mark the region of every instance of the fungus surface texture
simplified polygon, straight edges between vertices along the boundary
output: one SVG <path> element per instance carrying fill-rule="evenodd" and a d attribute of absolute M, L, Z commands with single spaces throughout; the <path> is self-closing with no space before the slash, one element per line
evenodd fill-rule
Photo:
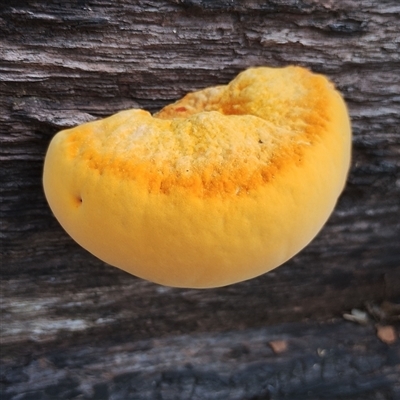
<path fill-rule="evenodd" d="M 43 181 L 46 197 L 54 214 L 64 228 L 79 244 L 102 260 L 139 277 L 168 286 L 195 288 L 219 287 L 255 277 L 277 267 L 296 254 L 312 240 L 328 219 L 346 182 L 351 156 L 351 127 L 345 103 L 330 81 L 303 68 L 290 66 L 285 68 L 251 68 L 241 73 L 228 85 L 213 87 L 191 93 L 153 115 L 143 110 L 135 109 L 120 112 L 110 117 L 59 132 L 51 141 L 45 160 Z"/>

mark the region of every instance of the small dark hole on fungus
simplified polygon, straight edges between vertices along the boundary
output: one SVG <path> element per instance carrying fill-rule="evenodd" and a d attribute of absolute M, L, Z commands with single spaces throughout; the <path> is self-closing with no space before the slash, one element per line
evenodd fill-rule
<path fill-rule="evenodd" d="M 75 200 L 77 205 L 80 206 L 82 204 L 83 200 L 81 196 L 75 196 Z"/>

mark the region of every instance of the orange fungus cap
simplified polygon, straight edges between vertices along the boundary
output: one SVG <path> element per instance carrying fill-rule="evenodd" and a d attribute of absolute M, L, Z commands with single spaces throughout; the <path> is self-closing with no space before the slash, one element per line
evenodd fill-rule
<path fill-rule="evenodd" d="M 274 68 L 258 67 L 241 72 L 229 85 L 213 87 L 191 93 L 152 116 L 146 111 L 135 109 L 120 112 L 110 117 L 59 132 L 52 140 L 46 156 L 43 181 L 46 197 L 54 214 L 64 228 L 79 244 L 104 261 L 142 278 L 168 286 L 202 288 L 222 286 L 252 278 L 279 266 L 298 252 L 312 240 L 328 219 L 344 187 L 349 168 L 351 152 L 351 129 L 347 109 L 341 96 L 327 78 L 299 67 Z"/>

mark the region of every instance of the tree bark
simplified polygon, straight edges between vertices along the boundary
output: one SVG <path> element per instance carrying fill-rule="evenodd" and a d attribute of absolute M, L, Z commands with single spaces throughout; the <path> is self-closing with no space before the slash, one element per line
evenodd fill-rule
<path fill-rule="evenodd" d="M 1 397 L 5 399 L 288 399 L 314 398 L 394 399 L 400 395 L 400 342 L 384 343 L 376 337 L 375 321 L 399 329 L 396 304 L 400 299 L 400 9 L 397 0 L 376 1 L 366 0 L 277 0 L 271 1 L 207 0 L 117 1 L 105 0 L 53 2 L 3 0 L 0 6 L 0 60 L 1 218 L 2 312 Z M 348 183 L 328 224 L 307 248 L 283 266 L 259 278 L 228 287 L 203 291 L 166 288 L 146 282 L 102 263 L 73 242 L 54 219 L 44 198 L 41 182 L 44 154 L 51 138 L 58 130 L 129 108 L 143 108 L 153 112 L 190 91 L 229 82 L 239 71 L 255 65 L 282 66 L 290 64 L 302 65 L 329 76 L 343 94 L 349 107 L 353 129 L 353 160 Z M 340 320 L 342 314 L 358 307 L 369 312 L 370 320 L 364 327 Z M 275 354 L 269 342 L 280 341 L 286 345 L 284 352 Z"/>

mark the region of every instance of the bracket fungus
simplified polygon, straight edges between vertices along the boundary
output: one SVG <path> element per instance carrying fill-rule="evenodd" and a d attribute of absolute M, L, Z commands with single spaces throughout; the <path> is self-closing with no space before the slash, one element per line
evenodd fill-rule
<path fill-rule="evenodd" d="M 197 288 L 218 287 L 253 278 L 282 264 L 304 248 L 318 233 L 329 217 L 346 182 L 351 156 L 351 128 L 346 106 L 341 96 L 327 78 L 300 67 L 291 66 L 283 68 L 253 67 L 241 73 L 230 84 L 208 88 L 191 93 L 153 115 L 143 110 L 133 109 L 120 112 L 110 117 L 59 132 L 52 140 L 46 156 L 43 176 L 45 195 L 54 214 L 66 231 L 82 246 L 102 260 L 139 277 L 167 286 Z"/>

